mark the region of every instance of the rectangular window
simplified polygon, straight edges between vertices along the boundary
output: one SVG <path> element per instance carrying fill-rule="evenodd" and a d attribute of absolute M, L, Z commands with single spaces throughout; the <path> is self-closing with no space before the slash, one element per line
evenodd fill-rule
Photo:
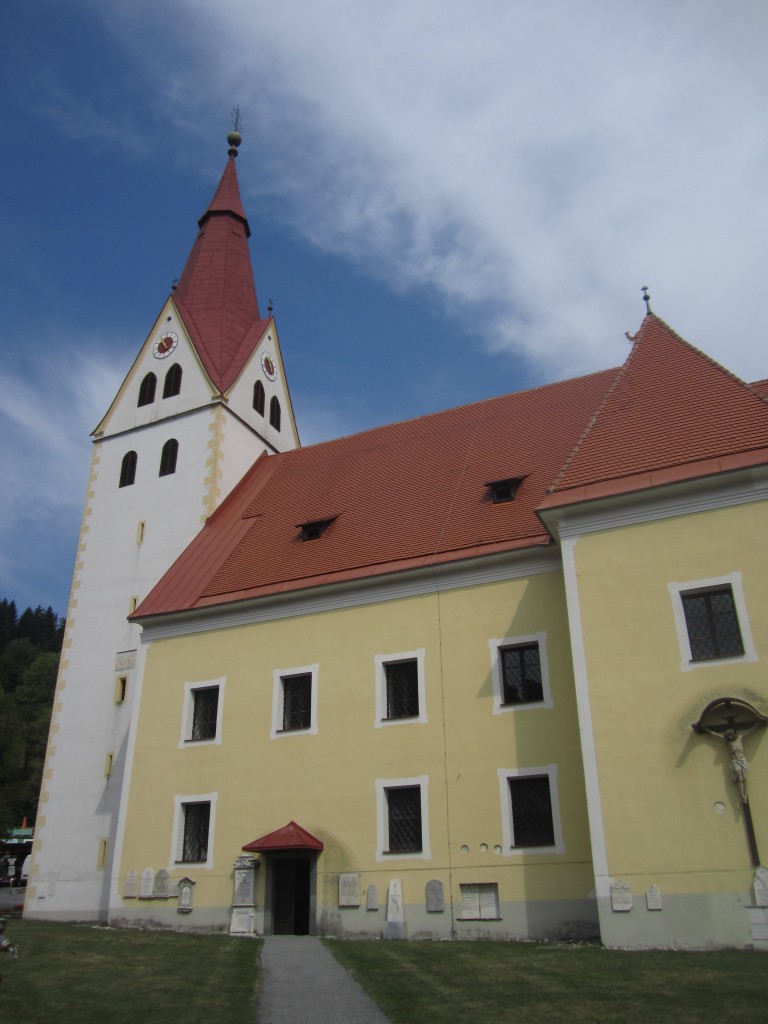
<path fill-rule="evenodd" d="M 493 712 L 499 714 L 527 707 L 549 708 L 553 706 L 550 685 L 545 632 L 531 635 L 489 640 L 494 701 Z"/>
<path fill-rule="evenodd" d="M 282 725 L 283 731 L 309 730 L 311 723 L 312 675 L 307 673 L 294 676 L 283 677 L 283 718 Z"/>
<path fill-rule="evenodd" d="M 217 732 L 218 706 L 219 700 L 219 686 L 198 688 L 192 691 L 193 704 L 192 727 L 190 739 L 194 741 L 215 739 Z"/>
<path fill-rule="evenodd" d="M 500 920 L 498 888 L 498 883 L 480 883 L 478 884 L 460 884 L 461 900 L 461 909 L 460 918 L 464 920 Z"/>
<path fill-rule="evenodd" d="M 185 863 L 203 863 L 207 861 L 211 806 L 210 802 L 182 803 L 183 827 L 183 833 L 181 853 L 181 861 Z"/>
<path fill-rule="evenodd" d="M 424 860 L 431 859 L 429 831 L 428 796 L 428 775 L 395 779 L 377 779 L 375 784 L 377 800 L 377 847 L 376 860 L 382 861 L 394 858 L 418 858 Z"/>
<path fill-rule="evenodd" d="M 273 671 L 273 707 L 271 739 L 299 734 L 304 735 L 317 733 L 317 697 L 319 664 L 287 669 L 277 669 Z"/>
<path fill-rule="evenodd" d="M 524 704 L 543 701 L 543 686 L 538 642 L 500 648 L 499 653 L 502 682 L 503 705 Z"/>
<path fill-rule="evenodd" d="M 682 593 L 681 596 L 690 646 L 692 661 L 731 657 L 738 657 L 745 654 L 731 587 L 727 586 L 711 590 Z"/>
<path fill-rule="evenodd" d="M 413 651 L 375 656 L 376 715 L 375 722 L 376 727 L 408 722 L 425 723 L 427 719 L 426 713 L 424 671 L 425 657 L 424 648 Z"/>
<path fill-rule="evenodd" d="M 508 856 L 526 852 L 564 853 L 561 827 L 557 783 L 557 766 L 553 764 L 536 768 L 514 769 L 498 769 L 502 813 L 503 853 Z"/>
<path fill-rule="evenodd" d="M 421 791 L 419 786 L 391 788 L 386 790 L 387 801 L 389 846 L 388 853 L 422 852 Z"/>
<path fill-rule="evenodd" d="M 104 870 L 106 866 L 108 849 L 108 839 L 102 838 L 99 842 L 97 857 L 97 864 L 96 866 L 97 870 Z"/>
<path fill-rule="evenodd" d="M 516 847 L 537 847 L 554 845 L 554 832 L 549 781 L 548 776 L 523 776 L 509 780 L 512 820 L 512 845 Z"/>
<path fill-rule="evenodd" d="M 386 663 L 384 667 L 386 680 L 386 719 L 395 719 L 416 717 L 419 713 L 419 700 L 418 667 L 416 659 Z"/>
<path fill-rule="evenodd" d="M 755 662 L 757 658 L 750 627 L 740 572 L 734 572 L 724 576 L 666 584 L 671 597 L 680 654 L 680 667 L 682 671 L 689 671 L 716 664 L 725 658 L 730 662 Z"/>
<path fill-rule="evenodd" d="M 106 753 L 105 758 L 104 773 L 106 778 L 110 778 L 112 774 L 114 757 L 113 753 Z"/>
<path fill-rule="evenodd" d="M 128 680 L 126 676 L 119 676 L 116 678 L 114 700 L 115 704 L 121 704 L 125 702 L 127 693 L 127 688 Z"/>

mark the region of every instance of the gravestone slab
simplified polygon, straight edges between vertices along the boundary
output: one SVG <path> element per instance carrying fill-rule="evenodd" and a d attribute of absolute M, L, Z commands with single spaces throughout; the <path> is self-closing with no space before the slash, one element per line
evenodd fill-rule
<path fill-rule="evenodd" d="M 139 899 L 147 899 L 152 898 L 154 889 L 154 871 L 150 868 L 146 868 L 142 873 L 141 877 L 139 895 Z"/>
<path fill-rule="evenodd" d="M 125 876 L 124 891 L 124 898 L 136 898 L 138 895 L 138 877 L 137 872 L 132 870 Z"/>
<path fill-rule="evenodd" d="M 245 864 L 243 858 L 238 858 L 234 870 L 234 884 L 233 907 L 249 907 L 254 905 L 254 864 L 252 858 Z"/>
<path fill-rule="evenodd" d="M 153 888 L 153 898 L 164 899 L 169 898 L 169 875 L 167 870 L 163 868 L 158 870 L 155 876 Z"/>
<path fill-rule="evenodd" d="M 430 880 L 426 885 L 426 907 L 428 913 L 444 913 L 444 900 L 443 885 L 441 881 L 437 880 Z"/>
<path fill-rule="evenodd" d="M 252 908 L 246 907 L 233 907 L 231 916 L 230 929 L 230 934 L 237 935 L 253 935 L 255 928 L 255 914 Z"/>
<path fill-rule="evenodd" d="M 339 907 L 359 907 L 361 901 L 360 878 L 360 873 L 340 873 L 339 878 L 339 888 L 338 903 Z"/>
<path fill-rule="evenodd" d="M 762 867 L 758 867 L 755 872 L 753 883 L 754 902 L 757 907 L 768 907 L 768 869 Z"/>
<path fill-rule="evenodd" d="M 367 898 L 366 909 L 369 911 L 377 911 L 380 909 L 377 885 L 375 884 L 368 885 L 367 894 Z"/>
<path fill-rule="evenodd" d="M 627 883 L 617 882 L 612 884 L 610 888 L 612 909 L 615 912 L 628 912 L 632 910 L 633 904 L 632 892 L 630 887 Z"/>
<path fill-rule="evenodd" d="M 656 885 L 651 885 L 646 891 L 646 906 L 648 911 L 662 911 L 662 899 L 660 891 Z"/>
<path fill-rule="evenodd" d="M 389 884 L 389 888 L 384 936 L 385 939 L 405 939 L 405 932 L 402 887 L 401 879 L 392 879 Z"/>

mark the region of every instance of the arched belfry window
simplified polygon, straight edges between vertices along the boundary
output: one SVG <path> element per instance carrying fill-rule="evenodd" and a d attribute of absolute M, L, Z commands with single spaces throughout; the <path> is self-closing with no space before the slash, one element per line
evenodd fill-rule
<path fill-rule="evenodd" d="M 154 373 L 150 372 L 142 380 L 139 391 L 138 404 L 139 407 L 153 403 L 155 398 L 157 378 Z"/>
<path fill-rule="evenodd" d="M 170 439 L 164 445 L 162 449 L 159 473 L 160 476 L 175 474 L 179 446 L 177 439 Z"/>
<path fill-rule="evenodd" d="M 272 427 L 279 431 L 281 427 L 281 411 L 280 404 L 276 396 L 273 396 L 270 402 L 270 407 L 269 422 Z"/>
<path fill-rule="evenodd" d="M 258 414 L 263 416 L 265 411 L 265 390 L 261 381 L 257 380 L 254 386 L 253 393 L 253 408 Z"/>
<path fill-rule="evenodd" d="M 124 456 L 121 465 L 121 469 L 119 483 L 119 487 L 124 487 L 134 484 L 137 465 L 137 453 L 134 451 L 129 451 Z"/>
<path fill-rule="evenodd" d="M 182 376 L 182 368 L 177 362 L 168 369 L 165 379 L 163 390 L 163 399 L 178 395 L 180 392 Z"/>

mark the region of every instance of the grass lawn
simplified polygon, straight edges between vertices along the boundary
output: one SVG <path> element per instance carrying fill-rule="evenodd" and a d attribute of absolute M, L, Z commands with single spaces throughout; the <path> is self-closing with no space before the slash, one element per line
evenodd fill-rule
<path fill-rule="evenodd" d="M 530 943 L 329 941 L 328 948 L 359 981 L 394 1024 L 429 1024 L 454 1020 L 469 1024 L 620 1024 L 699 1024 L 704 1020 L 725 1024 L 743 1024 L 747 1021 L 768 1020 L 768 954 L 749 952 L 612 952 L 596 945 L 542 945 Z"/>
<path fill-rule="evenodd" d="M 5 936 L 20 949 L 17 961 L 6 955 L 0 956 L 0 1021 L 9 1024 L 48 1024 L 52 1021 L 92 1024 L 175 1024 L 186 1019 L 212 1024 L 253 1024 L 260 943 L 218 935 L 190 935 L 168 932 L 117 930 L 100 927 L 9 920 Z"/>

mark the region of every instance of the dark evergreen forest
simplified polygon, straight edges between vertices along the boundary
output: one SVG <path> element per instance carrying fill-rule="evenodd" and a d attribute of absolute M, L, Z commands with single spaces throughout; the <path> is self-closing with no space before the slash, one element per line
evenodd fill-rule
<path fill-rule="evenodd" d="M 31 826 L 35 819 L 65 622 L 49 608 L 28 608 L 19 615 L 14 601 L 3 598 L 0 602 L 0 837 L 10 828 L 21 825 L 25 816 Z"/>

